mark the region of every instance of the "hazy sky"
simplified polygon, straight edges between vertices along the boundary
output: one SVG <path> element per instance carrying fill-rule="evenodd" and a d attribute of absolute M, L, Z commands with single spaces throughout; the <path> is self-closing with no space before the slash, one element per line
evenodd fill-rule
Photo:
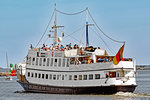
<path fill-rule="evenodd" d="M 6 67 L 6 51 L 8 52 L 9 62 L 16 63 L 22 62 L 24 58 L 27 54 L 30 44 L 36 45 L 43 33 L 53 12 L 55 2 L 57 5 L 57 9 L 66 12 L 71 13 L 83 10 L 88 6 L 89 10 L 96 22 L 106 34 L 113 38 L 117 40 L 121 40 L 126 41 L 125 49 L 124 53 L 124 57 L 133 57 L 137 59 L 137 64 L 150 64 L 150 0 L 0 0 L 0 66 Z M 66 16 L 59 13 L 57 15 L 57 24 L 65 26 L 64 31 L 68 34 L 70 34 L 77 29 L 85 25 L 85 12 L 79 15 L 71 16 Z M 89 30 L 89 38 L 90 44 L 96 45 L 102 48 L 107 49 L 107 48 L 97 35 L 91 31 L 95 26 L 91 26 Z M 112 42 L 105 37 L 101 34 L 102 37 L 106 42 L 116 53 L 122 44 Z M 84 41 L 84 34 L 82 39 L 81 37 L 84 29 L 73 35 L 77 39 Z M 65 38 L 62 44 L 69 43 L 69 42 L 74 43 L 76 42 L 73 39 Z M 40 45 L 46 40 L 46 36 L 50 33 L 47 31 L 45 36 Z M 48 40 L 45 44 L 52 44 L 52 40 Z M 89 23 L 93 24 L 91 18 L 89 18 Z M 52 21 L 50 27 L 51 27 L 53 23 Z M 62 29 L 59 30 L 61 33 Z M 109 49 L 108 52 L 109 54 Z"/>

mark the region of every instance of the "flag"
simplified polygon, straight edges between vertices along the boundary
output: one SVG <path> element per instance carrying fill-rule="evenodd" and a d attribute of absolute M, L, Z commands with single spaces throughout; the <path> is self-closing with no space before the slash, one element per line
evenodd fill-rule
<path fill-rule="evenodd" d="M 123 57 L 124 45 L 126 44 L 123 44 L 123 45 L 119 50 L 115 57 L 114 56 L 113 61 L 114 65 L 117 65 L 119 62 Z"/>

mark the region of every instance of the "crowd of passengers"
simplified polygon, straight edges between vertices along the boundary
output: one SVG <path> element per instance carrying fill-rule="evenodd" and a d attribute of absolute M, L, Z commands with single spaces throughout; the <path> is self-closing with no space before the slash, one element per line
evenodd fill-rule
<path fill-rule="evenodd" d="M 79 47 L 76 43 L 73 47 L 71 44 L 71 43 L 65 46 L 59 44 L 57 45 L 53 45 L 52 43 L 52 46 L 50 46 L 43 44 L 43 46 L 38 48 L 34 48 L 32 45 L 32 43 L 30 47 L 32 50 L 37 50 L 35 51 L 40 50 L 38 51 L 42 50 L 46 51 L 53 50 L 60 50 L 61 51 L 75 49 L 79 49 L 83 51 L 86 49 L 83 47 Z M 97 48 L 100 49 L 100 47 Z"/>

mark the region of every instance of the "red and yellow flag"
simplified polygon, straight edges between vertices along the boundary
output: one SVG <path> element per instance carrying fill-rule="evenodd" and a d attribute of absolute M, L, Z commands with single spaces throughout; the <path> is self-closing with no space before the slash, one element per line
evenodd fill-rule
<path fill-rule="evenodd" d="M 126 44 L 123 44 L 123 45 L 119 50 L 115 57 L 114 56 L 113 61 L 114 65 L 117 65 L 119 62 L 123 57 L 124 45 Z"/>

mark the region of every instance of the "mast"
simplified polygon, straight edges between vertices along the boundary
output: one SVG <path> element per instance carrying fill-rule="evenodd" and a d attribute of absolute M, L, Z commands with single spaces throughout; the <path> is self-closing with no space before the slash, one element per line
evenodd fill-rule
<path fill-rule="evenodd" d="M 56 19 L 56 3 L 55 5 L 54 16 L 55 16 L 54 23 L 54 45 L 57 45 L 57 32 Z"/>
<path fill-rule="evenodd" d="M 6 59 L 8 71 L 9 72 L 8 62 L 8 58 L 7 51 L 6 52 Z"/>
<path fill-rule="evenodd" d="M 86 8 L 86 47 L 90 46 L 89 45 L 88 34 L 88 8 Z"/>
<path fill-rule="evenodd" d="M 57 28 L 65 27 L 63 26 L 57 26 L 57 22 L 56 13 L 56 5 L 55 3 L 54 16 L 54 26 L 52 26 L 52 29 L 54 29 L 54 38 L 53 36 L 54 40 L 53 39 L 54 43 L 54 46 L 56 46 L 58 42 L 57 37 Z"/>

